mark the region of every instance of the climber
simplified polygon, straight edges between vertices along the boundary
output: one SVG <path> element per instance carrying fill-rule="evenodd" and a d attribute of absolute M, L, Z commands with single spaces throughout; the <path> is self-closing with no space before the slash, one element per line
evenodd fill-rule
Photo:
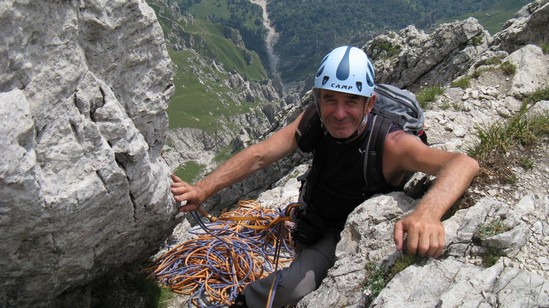
<path fill-rule="evenodd" d="M 312 169 L 304 186 L 303 200 L 307 206 L 296 228 L 306 235 L 303 242 L 298 242 L 298 254 L 289 267 L 249 284 L 231 307 L 265 307 L 270 304 L 274 307 L 296 304 L 304 296 L 318 288 L 335 262 L 335 250 L 348 215 L 359 205 L 376 193 L 382 193 L 398 187 L 405 174 L 411 171 L 436 176 L 436 180 L 411 213 L 395 223 L 394 230 L 394 240 L 397 251 L 405 249 L 407 253 L 436 258 L 442 254 L 445 246 L 445 231 L 441 221 L 442 216 L 458 199 L 470 184 L 479 167 L 476 161 L 465 154 L 449 152 L 427 146 L 418 138 L 405 132 L 396 124 L 392 125 L 383 146 L 381 169 L 385 182 L 377 184 L 375 190 L 368 190 L 363 175 L 361 146 L 370 133 L 369 125 L 376 98 L 374 90 L 374 69 L 366 54 L 360 48 L 343 46 L 334 49 L 322 60 L 314 81 L 313 92 L 316 108 L 313 119 L 304 119 L 304 114 L 266 139 L 241 151 L 195 184 L 189 184 L 173 175 L 172 193 L 176 201 L 183 203 L 179 210 L 185 212 L 197 210 L 206 199 L 222 189 L 243 179 L 250 174 L 284 157 L 299 148 L 314 153 Z M 302 120 L 309 121 L 305 132 L 297 130 Z M 268 298 L 274 285 L 274 299 Z"/>

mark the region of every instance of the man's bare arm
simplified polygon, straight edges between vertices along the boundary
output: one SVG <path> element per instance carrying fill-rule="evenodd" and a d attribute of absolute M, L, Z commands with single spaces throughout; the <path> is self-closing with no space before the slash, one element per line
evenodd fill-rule
<path fill-rule="evenodd" d="M 287 155 L 297 149 L 297 143 L 294 137 L 297 127 L 302 115 L 300 115 L 296 120 L 273 134 L 265 140 L 251 146 L 236 154 L 208 175 L 199 181 L 194 185 L 188 184 L 177 177 L 172 175 L 172 193 L 176 201 L 187 201 L 185 205 L 181 206 L 180 211 L 186 212 L 196 210 L 206 199 L 220 190 L 233 184 L 243 179 L 250 174 L 271 164 Z"/>
<path fill-rule="evenodd" d="M 445 235 L 444 228 L 440 221 L 443 216 L 465 191 L 478 171 L 478 163 L 473 159 L 462 153 L 455 153 L 444 151 L 426 146 L 416 138 L 408 134 L 397 131 L 388 143 L 388 161 L 393 166 L 387 168 L 393 172 L 398 170 L 417 171 L 436 176 L 436 180 L 427 193 L 423 197 L 414 211 L 409 215 L 396 223 L 394 236 L 397 249 L 402 249 L 404 244 L 404 234 L 407 233 L 407 248 L 409 252 L 434 257 L 441 255 L 445 245 Z"/>

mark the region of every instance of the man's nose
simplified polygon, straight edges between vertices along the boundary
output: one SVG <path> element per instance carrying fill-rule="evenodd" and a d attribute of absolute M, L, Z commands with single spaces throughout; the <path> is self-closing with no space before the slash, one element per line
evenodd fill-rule
<path fill-rule="evenodd" d="M 336 105 L 335 111 L 334 112 L 334 116 L 339 119 L 343 118 L 345 117 L 347 112 L 344 104 L 340 102 L 339 101 Z"/>

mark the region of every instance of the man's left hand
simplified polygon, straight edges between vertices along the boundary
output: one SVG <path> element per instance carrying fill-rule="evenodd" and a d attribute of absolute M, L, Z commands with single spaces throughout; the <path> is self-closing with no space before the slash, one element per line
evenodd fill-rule
<path fill-rule="evenodd" d="M 418 254 L 422 256 L 433 257 L 435 258 L 440 256 L 443 252 L 445 247 L 445 230 L 440 220 L 429 215 L 424 215 L 420 213 L 413 212 L 413 213 L 400 220 L 395 224 L 394 233 L 394 240 L 397 250 L 403 250 L 405 243 L 404 238 L 404 234 L 407 234 L 406 238 L 407 252 L 411 254 Z"/>

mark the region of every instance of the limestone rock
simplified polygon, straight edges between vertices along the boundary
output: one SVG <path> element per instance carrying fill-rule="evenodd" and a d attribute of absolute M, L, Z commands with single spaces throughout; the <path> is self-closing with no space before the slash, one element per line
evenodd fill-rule
<path fill-rule="evenodd" d="M 0 44 L 0 119 L 1 164 L 0 168 L 0 306 L 49 306 L 55 298 L 67 290 L 84 285 L 118 267 L 144 259 L 160 245 L 173 226 L 175 209 L 170 192 L 169 168 L 160 156 L 167 130 L 167 103 L 173 92 L 172 76 L 173 70 L 154 11 L 142 1 L 23 1 L 9 0 L 0 5 L 0 18 L 3 34 Z"/>

